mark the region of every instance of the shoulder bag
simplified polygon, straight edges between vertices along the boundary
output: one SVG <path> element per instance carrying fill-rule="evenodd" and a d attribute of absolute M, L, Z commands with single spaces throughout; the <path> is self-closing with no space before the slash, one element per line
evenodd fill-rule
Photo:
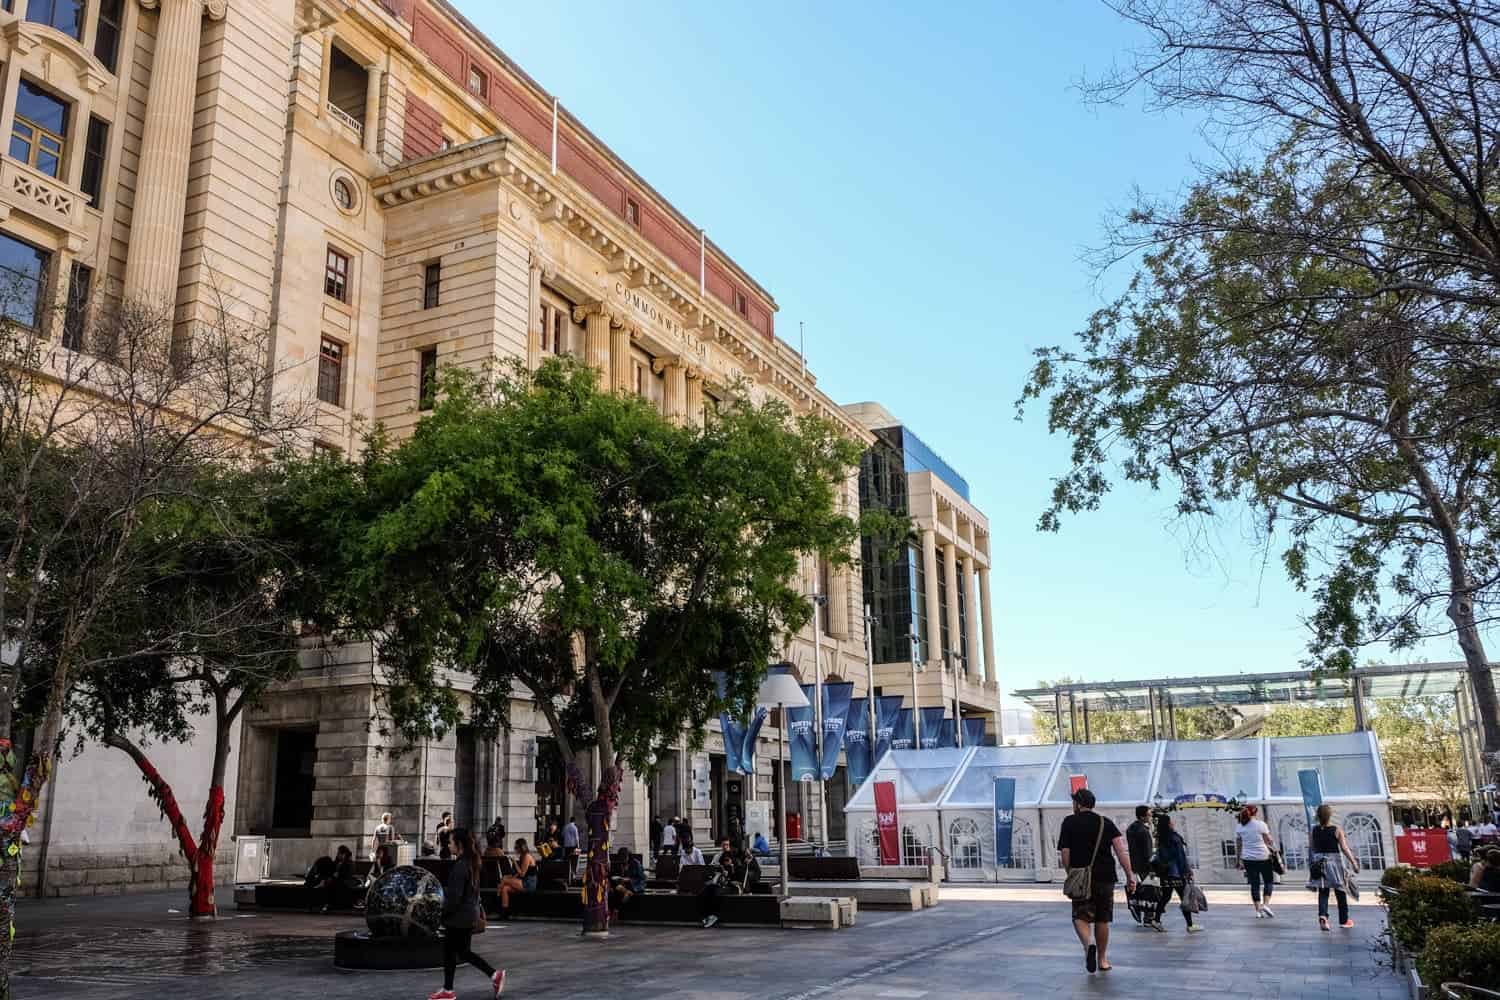
<path fill-rule="evenodd" d="M 1083 866 L 1070 866 L 1067 871 L 1063 887 L 1064 895 L 1071 900 L 1078 901 L 1087 899 L 1092 895 L 1093 865 L 1101 845 L 1105 822 L 1104 817 L 1098 816 L 1098 835 L 1088 863 Z"/>
<path fill-rule="evenodd" d="M 1283 876 L 1287 873 L 1283 857 L 1280 852 L 1273 849 L 1270 853 L 1271 868 L 1274 875 Z"/>

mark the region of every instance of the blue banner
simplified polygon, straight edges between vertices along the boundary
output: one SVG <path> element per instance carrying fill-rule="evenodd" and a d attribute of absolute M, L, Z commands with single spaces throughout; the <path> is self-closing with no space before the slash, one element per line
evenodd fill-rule
<path fill-rule="evenodd" d="M 821 777 L 825 780 L 832 778 L 837 768 L 840 752 L 843 746 L 845 728 L 854 686 L 852 682 L 833 682 L 822 685 L 823 699 L 822 713 L 823 731 Z"/>
<path fill-rule="evenodd" d="M 996 868 L 1011 864 L 1014 820 L 1015 782 L 1014 777 L 997 777 L 995 781 L 994 798 L 995 862 Z"/>
<path fill-rule="evenodd" d="M 860 787 L 868 777 L 873 765 L 871 755 L 872 747 L 869 730 L 869 701 L 866 697 L 850 701 L 843 738 L 850 783 L 856 788 Z"/>
<path fill-rule="evenodd" d="M 753 774 L 755 770 L 755 759 L 759 733 L 768 714 L 768 709 L 762 706 L 757 707 L 753 716 L 743 734 L 742 748 L 740 754 L 740 769 L 738 773 L 747 774 Z"/>
<path fill-rule="evenodd" d="M 791 748 L 791 777 L 792 781 L 815 780 L 818 776 L 818 764 L 814 731 L 815 717 L 812 686 L 802 685 L 802 689 L 808 700 L 806 707 L 787 709 L 788 721 L 788 738 Z"/>
<path fill-rule="evenodd" d="M 1317 824 L 1316 811 L 1323 801 L 1320 773 L 1317 769 L 1298 769 L 1298 780 L 1302 795 L 1307 828 L 1310 832 Z"/>
<path fill-rule="evenodd" d="M 877 721 L 874 746 L 872 754 L 872 768 L 888 750 L 892 749 L 893 734 L 899 722 L 903 697 L 899 696 L 881 696 L 876 699 Z"/>
<path fill-rule="evenodd" d="M 939 732 L 938 746 L 940 748 L 957 748 L 957 728 L 955 720 L 946 718 L 941 721 Z"/>
<path fill-rule="evenodd" d="M 915 724 L 912 710 L 903 708 L 898 710 L 895 723 L 891 730 L 890 745 L 890 750 L 908 750 L 915 749 Z"/>
<path fill-rule="evenodd" d="M 921 749 L 936 749 L 940 744 L 942 726 L 945 708 L 941 707 L 923 707 L 921 711 L 920 727 Z"/>
<path fill-rule="evenodd" d="M 987 745 L 985 719 L 966 718 L 962 721 L 963 747 L 977 747 Z"/>

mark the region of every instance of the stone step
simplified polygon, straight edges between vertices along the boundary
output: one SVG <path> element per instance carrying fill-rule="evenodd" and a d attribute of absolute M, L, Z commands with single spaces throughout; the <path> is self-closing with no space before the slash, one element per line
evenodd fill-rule
<path fill-rule="evenodd" d="M 794 882 L 790 883 L 793 898 L 806 898 L 798 894 L 829 893 L 854 899 L 862 909 L 873 909 L 913 911 L 936 905 L 939 897 L 937 885 L 931 883 L 865 882 Z"/>

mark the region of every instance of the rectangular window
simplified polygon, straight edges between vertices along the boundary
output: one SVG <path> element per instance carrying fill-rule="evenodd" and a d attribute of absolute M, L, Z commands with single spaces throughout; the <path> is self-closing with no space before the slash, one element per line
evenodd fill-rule
<path fill-rule="evenodd" d="M 423 309 L 431 309 L 437 307 L 440 303 L 441 267 L 441 260 L 426 263 L 424 270 Z"/>
<path fill-rule="evenodd" d="M 633 227 L 639 228 L 640 224 L 640 211 L 639 204 L 632 198 L 627 198 L 626 203 L 626 221 Z"/>
<path fill-rule="evenodd" d="M 65 33 L 77 40 L 81 39 L 85 0 L 30 0 L 25 18 L 31 22 L 47 25 Z"/>
<path fill-rule="evenodd" d="M 425 412 L 434 408 L 437 391 L 437 349 L 433 347 L 422 351 L 419 357 L 419 398 L 418 409 Z"/>
<path fill-rule="evenodd" d="M 336 406 L 342 406 L 342 389 L 344 345 L 337 341 L 324 337 L 321 341 L 319 360 L 317 392 L 320 401 Z"/>
<path fill-rule="evenodd" d="M 83 349 L 88 315 L 88 307 L 91 291 L 92 271 L 89 267 L 75 262 L 72 266 L 63 324 L 62 338 L 63 346 L 72 350 L 78 351 Z"/>
<path fill-rule="evenodd" d="M 16 103 L 14 124 L 9 151 L 11 157 L 25 163 L 54 178 L 59 175 L 66 143 L 69 113 L 69 105 L 23 78 L 20 82 Z"/>
<path fill-rule="evenodd" d="M 88 197 L 90 207 L 98 207 L 100 201 L 105 161 L 107 152 L 109 125 L 96 117 L 90 116 L 87 130 L 82 169 L 81 189 Z"/>
<path fill-rule="evenodd" d="M 735 307 L 736 311 L 743 316 L 748 316 L 748 300 L 744 293 L 736 291 L 734 295 Z"/>
<path fill-rule="evenodd" d="M 486 74 L 477 67 L 471 66 L 469 70 L 468 83 L 468 88 L 471 93 L 483 99 L 487 98 L 488 88 L 488 80 Z"/>
<path fill-rule="evenodd" d="M 564 354 L 563 337 L 563 326 L 565 315 L 563 311 L 553 305 L 544 303 L 542 307 L 542 330 L 541 347 L 542 351 L 556 355 Z"/>
<path fill-rule="evenodd" d="M 112 73 L 117 72 L 118 47 L 121 30 L 123 0 L 100 0 L 98 11 L 94 52 L 97 59 Z"/>
<path fill-rule="evenodd" d="M 325 276 L 325 294 L 343 303 L 348 303 L 349 285 L 349 257 L 330 245 L 327 249 Z"/>
<path fill-rule="evenodd" d="M 35 329 L 38 322 L 50 259 L 50 253 L 0 232 L 0 316 L 27 327 Z"/>

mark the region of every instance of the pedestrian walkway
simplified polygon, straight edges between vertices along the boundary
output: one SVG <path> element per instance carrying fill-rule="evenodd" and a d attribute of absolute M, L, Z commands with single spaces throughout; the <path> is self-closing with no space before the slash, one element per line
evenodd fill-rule
<path fill-rule="evenodd" d="M 1135 928 L 1121 903 L 1111 953 L 1114 971 L 1089 977 L 1069 923 L 1067 905 L 1056 886 L 984 887 L 946 887 L 939 907 L 916 913 L 861 913 L 857 927 L 839 932 L 625 927 L 605 941 L 582 941 L 568 924 L 520 922 L 496 925 L 475 941 L 475 951 L 509 970 L 507 996 L 531 998 L 704 998 L 730 1000 L 1021 998 L 1132 998 L 1166 1000 L 1226 993 L 1265 1000 L 1404 999 L 1405 990 L 1374 947 L 1384 920 L 1377 905 L 1356 906 L 1354 930 L 1318 931 L 1312 896 L 1291 887 L 1278 894 L 1277 919 L 1256 921 L 1243 891 L 1213 888 L 1203 934 L 1185 935 L 1176 912 L 1168 911 L 1166 935 Z M 24 903 L 16 945 L 17 997 L 92 1000 L 178 996 L 204 1000 L 264 1000 L 267 996 L 316 997 L 320 1000 L 420 1000 L 440 983 L 432 973 L 345 973 L 331 967 L 331 936 L 358 920 L 291 914 L 241 914 L 223 902 L 225 916 L 211 925 L 191 924 L 182 915 L 180 894 Z M 479 975 L 459 973 L 459 996 L 478 999 L 486 995 Z"/>

